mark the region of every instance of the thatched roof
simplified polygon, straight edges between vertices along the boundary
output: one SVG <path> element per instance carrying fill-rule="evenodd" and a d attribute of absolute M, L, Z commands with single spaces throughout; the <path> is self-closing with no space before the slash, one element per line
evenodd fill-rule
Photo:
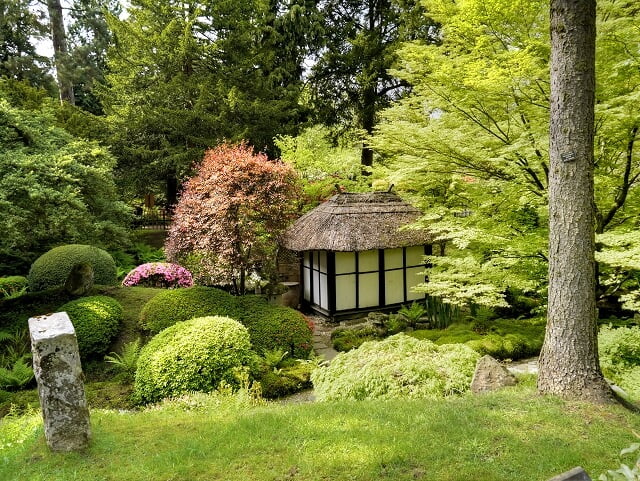
<path fill-rule="evenodd" d="M 285 233 L 282 243 L 286 248 L 296 251 L 315 250 L 346 251 L 361 251 L 375 249 L 393 248 L 427 244 L 431 241 L 431 235 L 424 229 L 399 229 L 412 223 L 421 216 L 421 211 L 405 202 L 396 193 L 382 192 L 373 193 L 343 193 L 333 196 L 327 201 L 298 219 Z"/>

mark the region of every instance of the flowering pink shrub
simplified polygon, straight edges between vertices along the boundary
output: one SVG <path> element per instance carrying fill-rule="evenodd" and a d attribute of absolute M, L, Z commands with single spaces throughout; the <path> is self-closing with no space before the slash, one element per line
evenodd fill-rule
<path fill-rule="evenodd" d="M 188 270 L 181 266 L 173 263 L 154 262 L 140 265 L 128 273 L 121 285 L 128 287 L 135 286 L 172 288 L 177 287 L 191 287 L 193 283 L 192 275 Z"/>

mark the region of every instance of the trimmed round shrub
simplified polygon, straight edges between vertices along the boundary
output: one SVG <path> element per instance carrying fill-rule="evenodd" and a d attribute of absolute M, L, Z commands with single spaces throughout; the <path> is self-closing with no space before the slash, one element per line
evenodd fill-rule
<path fill-rule="evenodd" d="M 193 287 L 184 289 L 169 290 L 159 293 L 145 304 L 140 314 L 141 326 L 155 334 L 179 322 L 198 317 L 217 315 L 236 318 L 236 303 L 234 297 L 219 289 L 204 287 Z"/>
<path fill-rule="evenodd" d="M 258 296 L 242 296 L 236 298 L 237 305 L 236 310 L 237 319 L 247 327 L 251 336 L 251 340 L 255 351 L 261 354 L 274 349 L 281 349 L 289 353 L 292 358 L 306 359 L 310 354 L 312 347 L 312 328 L 310 322 L 299 312 L 291 308 L 269 304 L 265 299 Z"/>
<path fill-rule="evenodd" d="M 143 349 L 138 360 L 138 366 L 135 377 L 135 398 L 142 403 L 150 403 L 189 392 L 209 392 L 216 389 L 222 381 L 232 385 L 237 385 L 237 369 L 249 364 L 253 357 L 248 330 L 238 322 L 230 318 L 217 316 L 197 318 L 175 324 L 154 337 Z"/>
<path fill-rule="evenodd" d="M 94 284 L 115 285 L 117 281 L 117 272 L 115 262 L 109 253 L 99 248 L 87 245 L 73 244 L 53 248 L 38 258 L 32 265 L 28 277 L 30 291 L 38 291 L 63 285 L 75 265 L 82 263 L 87 263 L 91 265 L 94 271 Z"/>
<path fill-rule="evenodd" d="M 123 318 L 123 309 L 119 302 L 108 296 L 89 296 L 70 301 L 57 309 L 67 313 L 75 329 L 80 353 L 82 357 L 87 357 L 104 354 L 108 349 L 113 339 L 118 332 L 120 324 Z"/>
<path fill-rule="evenodd" d="M 237 320 L 247 327 L 255 351 L 261 354 L 269 350 L 280 349 L 290 353 L 291 357 L 300 358 L 307 358 L 312 349 L 312 328 L 304 316 L 296 310 L 287 307 L 270 305 L 264 298 L 257 296 L 243 296 L 235 297 L 219 289 L 203 287 L 194 287 L 185 289 L 170 290 L 162 292 L 150 300 L 141 311 L 140 319 L 142 326 L 152 332 L 157 333 L 178 322 L 201 316 L 226 316 Z"/>
<path fill-rule="evenodd" d="M 27 287 L 28 281 L 26 277 L 20 276 L 11 276 L 7 277 L 0 277 L 0 296 L 4 293 L 9 295 L 18 292 Z"/>
<path fill-rule="evenodd" d="M 183 288 L 193 286 L 193 278 L 190 272 L 183 267 L 177 264 L 161 262 L 152 262 L 143 264 L 130 271 L 121 284 L 126 287 L 138 286 L 149 287 L 174 288 L 182 287 Z"/>
<path fill-rule="evenodd" d="M 401 333 L 390 337 L 382 341 L 370 341 L 363 344 L 357 349 L 344 353 L 340 353 L 334 358 L 329 366 L 316 369 L 311 376 L 318 400 L 417 398 L 439 398 L 463 393 L 469 389 L 479 354 L 467 346 L 460 344 L 439 346 L 430 341 L 414 339 Z"/>

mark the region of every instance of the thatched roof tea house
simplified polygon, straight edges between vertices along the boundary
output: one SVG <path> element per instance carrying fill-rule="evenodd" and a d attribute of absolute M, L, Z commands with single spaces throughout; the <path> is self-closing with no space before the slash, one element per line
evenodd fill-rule
<path fill-rule="evenodd" d="M 334 317 L 347 315 L 360 311 L 368 311 L 397 305 L 414 300 L 424 298 L 424 294 L 413 292 L 412 287 L 424 281 L 425 266 L 423 256 L 431 253 L 431 237 L 427 231 L 416 229 L 401 229 L 420 217 L 421 212 L 392 192 L 340 193 L 300 218 L 286 231 L 282 244 L 287 248 L 301 253 L 301 292 L 303 303 L 323 314 Z"/>

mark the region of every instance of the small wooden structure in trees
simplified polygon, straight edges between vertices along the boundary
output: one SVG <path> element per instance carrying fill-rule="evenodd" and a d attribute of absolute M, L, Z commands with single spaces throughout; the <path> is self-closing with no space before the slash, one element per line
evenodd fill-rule
<path fill-rule="evenodd" d="M 332 317 L 343 317 L 359 312 L 388 308 L 425 297 L 424 293 L 414 292 L 412 288 L 425 280 L 425 267 L 424 256 L 432 253 L 431 236 L 425 229 L 405 228 L 420 217 L 422 212 L 404 201 L 396 194 L 389 192 L 368 193 L 340 193 L 300 218 L 286 232 L 282 240 L 283 247 L 301 253 L 301 300 L 303 304 L 322 314 Z"/>

